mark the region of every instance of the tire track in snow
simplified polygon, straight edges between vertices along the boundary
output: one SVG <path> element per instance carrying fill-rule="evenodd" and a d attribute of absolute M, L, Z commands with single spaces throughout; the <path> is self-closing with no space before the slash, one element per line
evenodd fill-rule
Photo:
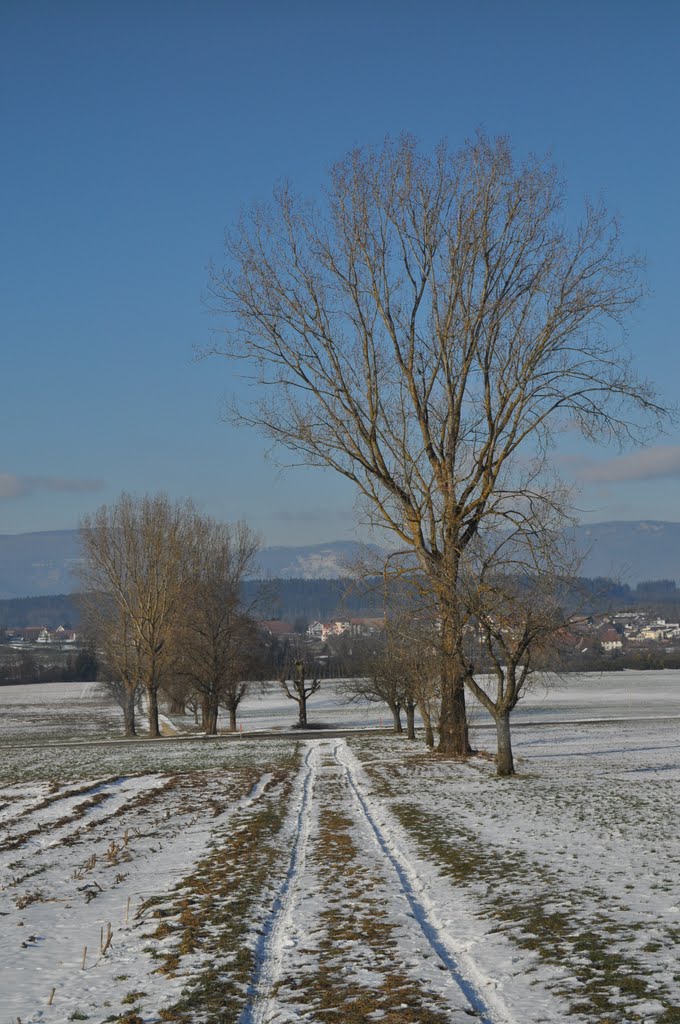
<path fill-rule="evenodd" d="M 417 892 L 417 876 L 407 857 L 391 843 L 378 823 L 367 799 L 364 795 L 351 764 L 340 756 L 339 751 L 353 757 L 342 740 L 334 746 L 333 755 L 336 762 L 343 770 L 358 809 L 370 828 L 384 857 L 388 861 L 397 877 L 400 888 L 410 907 L 414 918 L 428 944 L 463 994 L 480 1024 L 510 1024 L 512 1019 L 504 1006 L 498 1005 L 492 1010 L 479 988 L 463 971 L 457 958 L 450 948 L 453 944 L 444 929 L 436 923 L 436 914 L 426 896 Z"/>
<path fill-rule="evenodd" d="M 318 741 L 313 741 L 304 758 L 300 802 L 294 826 L 294 838 L 290 857 L 284 880 L 274 900 L 272 908 L 255 948 L 255 972 L 249 991 L 249 1001 L 239 1017 L 238 1024 L 264 1024 L 275 1007 L 271 994 L 281 970 L 283 955 L 283 937 L 289 929 L 299 878 L 303 872 L 309 837 L 310 817 L 309 810 L 317 767 L 318 751 Z"/>

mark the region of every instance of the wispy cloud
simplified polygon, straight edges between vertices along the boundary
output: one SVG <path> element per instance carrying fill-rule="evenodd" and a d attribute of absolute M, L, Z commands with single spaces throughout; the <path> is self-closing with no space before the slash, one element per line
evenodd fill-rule
<path fill-rule="evenodd" d="M 571 474 L 585 481 L 599 483 L 625 482 L 669 478 L 680 479 L 680 444 L 670 446 L 658 446 L 599 461 L 584 456 L 568 457 L 562 461 Z"/>
<path fill-rule="evenodd" d="M 23 476 L 18 474 L 0 473 L 0 500 L 8 500 L 28 496 L 41 491 L 69 493 L 83 493 L 99 491 L 104 486 L 103 481 L 96 479 L 72 479 L 60 477 Z"/>

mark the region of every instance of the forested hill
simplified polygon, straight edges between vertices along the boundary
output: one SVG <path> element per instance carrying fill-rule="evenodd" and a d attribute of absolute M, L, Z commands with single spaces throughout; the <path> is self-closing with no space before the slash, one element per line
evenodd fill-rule
<path fill-rule="evenodd" d="M 75 595 L 71 594 L 41 596 L 0 600 L 0 628 L 24 628 L 34 626 L 44 626 L 55 630 L 60 624 L 68 628 L 76 628 L 79 621 L 80 613 Z"/>
<path fill-rule="evenodd" d="M 243 584 L 243 604 L 251 609 L 254 617 L 260 619 L 282 619 L 291 622 L 301 618 L 307 622 L 317 619 L 326 620 L 336 615 L 365 616 L 379 613 L 382 606 L 380 596 L 369 587 L 348 589 L 346 582 L 336 579 L 277 579 L 265 581 L 250 580 Z M 62 594 L 0 600 L 0 628 L 24 628 L 28 626 L 46 626 L 52 629 L 62 625 L 77 628 L 80 615 L 76 595 Z"/>
<path fill-rule="evenodd" d="M 249 580 L 243 586 L 242 601 L 256 619 L 281 619 L 299 627 L 315 620 L 327 621 L 337 617 L 379 616 L 383 611 L 381 586 L 367 583 L 348 586 L 347 582 L 337 579 L 276 579 L 265 581 Z M 676 621 L 680 616 L 680 591 L 671 579 L 640 583 L 634 588 L 601 578 L 580 580 L 574 592 L 564 595 L 564 608 L 582 613 L 638 607 L 656 611 Z M 77 628 L 79 621 L 79 610 L 76 595 L 63 594 L 0 600 L 0 628 L 24 628 L 28 626 L 66 627 Z"/>
<path fill-rule="evenodd" d="M 253 605 L 253 615 L 260 619 L 282 619 L 292 623 L 299 618 L 310 622 L 315 620 L 326 621 L 337 615 L 353 617 L 377 615 L 383 610 L 381 588 L 372 583 L 348 585 L 347 581 L 338 579 L 285 579 L 266 581 L 250 580 L 243 585 L 243 599 L 247 606 Z"/>

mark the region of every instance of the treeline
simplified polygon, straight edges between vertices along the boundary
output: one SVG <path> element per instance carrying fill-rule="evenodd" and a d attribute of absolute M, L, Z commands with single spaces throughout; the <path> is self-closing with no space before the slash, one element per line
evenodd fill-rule
<path fill-rule="evenodd" d="M 297 620 L 314 621 L 326 621 L 341 615 L 352 617 L 381 615 L 383 607 L 382 591 L 373 580 L 360 582 L 334 578 L 307 579 L 297 578 L 287 579 L 279 578 L 266 581 L 256 580 L 246 580 L 242 585 L 242 601 L 248 606 L 254 605 L 256 616 L 261 619 L 279 619 L 293 623 Z"/>
<path fill-rule="evenodd" d="M 77 628 L 80 615 L 75 594 L 62 594 L 60 595 L 36 596 L 0 600 L 0 629 L 7 628 L 46 627 L 54 630 L 60 625 L 73 629 Z"/>
<path fill-rule="evenodd" d="M 46 654 L 0 646 L 0 685 L 10 685 L 55 682 L 89 682 L 97 680 L 99 668 L 98 660 L 94 651 L 86 647 L 75 651 L 65 652 L 57 651 Z"/>
<path fill-rule="evenodd" d="M 680 653 L 676 650 L 668 650 L 658 644 L 653 647 L 634 649 L 607 651 L 597 648 L 584 653 L 572 653 L 555 664 L 555 670 L 575 672 L 611 672 L 629 670 L 643 671 L 667 669 L 680 670 Z"/>
<path fill-rule="evenodd" d="M 253 609 L 255 617 L 262 619 L 280 619 L 293 623 L 329 620 L 336 616 L 360 617 L 382 615 L 382 591 L 377 581 L 353 582 L 335 578 L 309 579 L 246 580 L 241 584 L 242 604 Z M 633 587 L 604 578 L 581 578 L 564 595 L 565 604 L 574 610 L 590 613 L 639 607 L 675 620 L 680 619 L 680 591 L 673 580 L 644 581 Z M 78 628 L 80 624 L 80 612 L 76 594 L 5 599 L 0 601 L 0 628 L 21 628 L 36 626 Z"/>
<path fill-rule="evenodd" d="M 666 579 L 639 582 L 634 588 L 605 577 L 576 579 L 570 586 L 571 599 L 584 601 L 591 606 L 594 612 L 637 607 L 663 606 L 667 612 L 669 606 L 680 606 L 680 593 L 674 580 Z"/>
<path fill-rule="evenodd" d="M 281 619 L 292 623 L 296 620 L 312 621 L 317 620 L 325 621 L 336 615 L 363 616 L 380 615 L 382 608 L 382 596 L 372 583 L 352 583 L 334 578 L 324 579 L 273 579 L 265 581 L 252 579 L 244 581 L 241 586 L 241 599 L 244 606 L 253 608 L 254 615 L 261 619 Z M 0 600 L 0 628 L 23 628 L 35 626 L 78 628 L 80 624 L 80 611 L 76 594 L 53 595 Z"/>

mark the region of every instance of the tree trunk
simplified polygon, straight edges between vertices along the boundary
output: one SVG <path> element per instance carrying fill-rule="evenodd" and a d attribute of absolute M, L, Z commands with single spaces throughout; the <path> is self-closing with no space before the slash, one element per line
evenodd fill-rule
<path fill-rule="evenodd" d="M 182 715 L 186 715 L 186 701 L 184 697 L 172 696 L 169 703 L 170 712 L 171 714 Z"/>
<path fill-rule="evenodd" d="M 306 698 L 304 695 L 300 695 L 298 702 L 299 710 L 299 726 L 303 728 L 307 728 L 307 717 Z"/>
<path fill-rule="evenodd" d="M 465 680 L 467 673 L 461 655 L 453 650 L 454 640 L 449 627 L 442 626 L 442 643 L 444 647 L 441 666 L 442 682 L 442 691 L 439 733 L 440 737 L 438 749 L 440 753 L 449 756 L 466 757 L 473 753 L 469 740 L 465 698 Z"/>
<path fill-rule="evenodd" d="M 411 702 L 407 702 L 406 705 L 407 731 L 407 738 L 410 740 L 416 740 L 415 725 L 415 704 Z"/>
<path fill-rule="evenodd" d="M 510 717 L 510 712 L 506 712 L 496 718 L 497 741 L 497 755 L 496 760 L 498 776 L 510 776 L 515 774 L 511 742 Z"/>
<path fill-rule="evenodd" d="M 204 697 L 203 712 L 203 724 L 205 735 L 216 735 L 219 710 L 217 694 L 209 694 Z"/>
<path fill-rule="evenodd" d="M 430 714 L 422 705 L 419 710 L 423 721 L 425 740 L 426 745 L 431 749 L 433 749 L 435 744 L 434 735 Z"/>
<path fill-rule="evenodd" d="M 393 717 L 393 732 L 397 734 L 403 733 L 403 729 L 401 719 L 401 708 L 399 704 L 388 704 Z"/>
<path fill-rule="evenodd" d="M 237 728 L 237 704 L 230 704 L 228 708 L 229 714 L 229 729 L 231 732 L 235 732 Z"/>
<path fill-rule="evenodd" d="M 157 689 L 155 685 L 151 685 L 147 687 L 148 714 L 149 718 L 149 732 L 148 734 L 150 738 L 156 738 L 161 735 L 159 727 L 158 714 L 158 704 Z"/>
<path fill-rule="evenodd" d="M 135 727 L 135 694 L 134 690 L 125 689 L 123 697 L 124 733 L 125 737 L 134 737 L 137 735 Z"/>

